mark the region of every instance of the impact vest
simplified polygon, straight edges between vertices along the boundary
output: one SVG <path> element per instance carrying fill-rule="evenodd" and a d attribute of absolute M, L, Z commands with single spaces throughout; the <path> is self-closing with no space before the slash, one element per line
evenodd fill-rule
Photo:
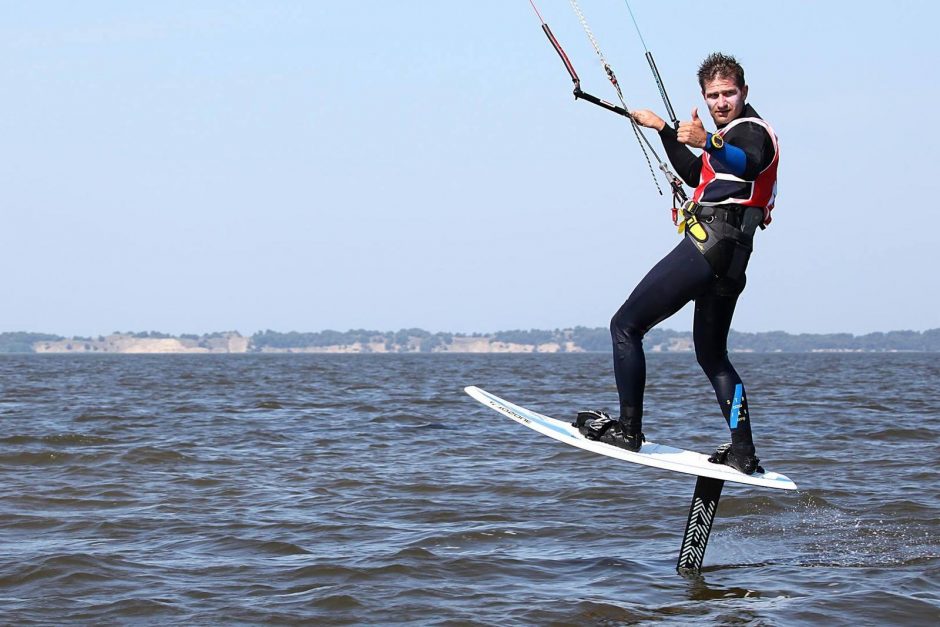
<path fill-rule="evenodd" d="M 771 126 L 762 119 L 755 117 L 737 118 L 716 133 L 724 138 L 726 133 L 737 125 L 748 122 L 757 124 L 764 128 L 771 138 L 774 154 L 771 163 L 758 174 L 754 181 L 749 181 L 725 172 L 716 172 L 711 163 L 711 156 L 707 151 L 703 153 L 700 182 L 693 195 L 693 200 L 704 206 L 713 206 L 731 204 L 752 207 L 761 207 L 764 211 L 764 225 L 771 223 L 771 212 L 774 206 L 777 189 L 777 171 L 779 152 L 777 137 Z"/>

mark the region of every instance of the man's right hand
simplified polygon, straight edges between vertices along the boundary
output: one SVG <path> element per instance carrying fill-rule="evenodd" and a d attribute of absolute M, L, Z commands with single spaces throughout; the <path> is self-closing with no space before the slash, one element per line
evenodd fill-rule
<path fill-rule="evenodd" d="M 658 131 L 662 130 L 665 125 L 665 121 L 650 110 L 635 110 L 631 112 L 632 119 L 639 125 L 645 127 L 654 129 Z"/>

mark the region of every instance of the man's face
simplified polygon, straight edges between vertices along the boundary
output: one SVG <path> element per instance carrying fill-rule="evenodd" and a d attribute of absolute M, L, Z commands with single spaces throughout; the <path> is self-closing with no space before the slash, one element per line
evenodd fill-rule
<path fill-rule="evenodd" d="M 746 85 L 740 89 L 731 78 L 717 77 L 705 83 L 703 94 L 711 115 L 717 126 L 724 126 L 739 116 L 743 111 L 748 89 Z"/>

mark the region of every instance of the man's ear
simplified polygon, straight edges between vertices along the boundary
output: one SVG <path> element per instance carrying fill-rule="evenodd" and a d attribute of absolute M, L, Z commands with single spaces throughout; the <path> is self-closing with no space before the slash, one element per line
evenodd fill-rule
<path fill-rule="evenodd" d="M 748 85 L 745 84 L 742 90 L 742 95 L 744 100 L 746 101 L 748 93 Z"/>

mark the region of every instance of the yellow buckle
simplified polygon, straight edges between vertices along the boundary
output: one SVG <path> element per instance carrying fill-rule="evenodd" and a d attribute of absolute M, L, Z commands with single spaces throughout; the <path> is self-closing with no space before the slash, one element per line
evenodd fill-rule
<path fill-rule="evenodd" d="M 692 201 L 689 201 L 680 208 L 679 213 L 681 220 L 678 225 L 678 233 L 682 233 L 687 230 L 694 239 L 699 242 L 705 242 L 708 238 L 707 232 L 700 223 L 697 217 L 686 209 L 691 206 Z"/>

